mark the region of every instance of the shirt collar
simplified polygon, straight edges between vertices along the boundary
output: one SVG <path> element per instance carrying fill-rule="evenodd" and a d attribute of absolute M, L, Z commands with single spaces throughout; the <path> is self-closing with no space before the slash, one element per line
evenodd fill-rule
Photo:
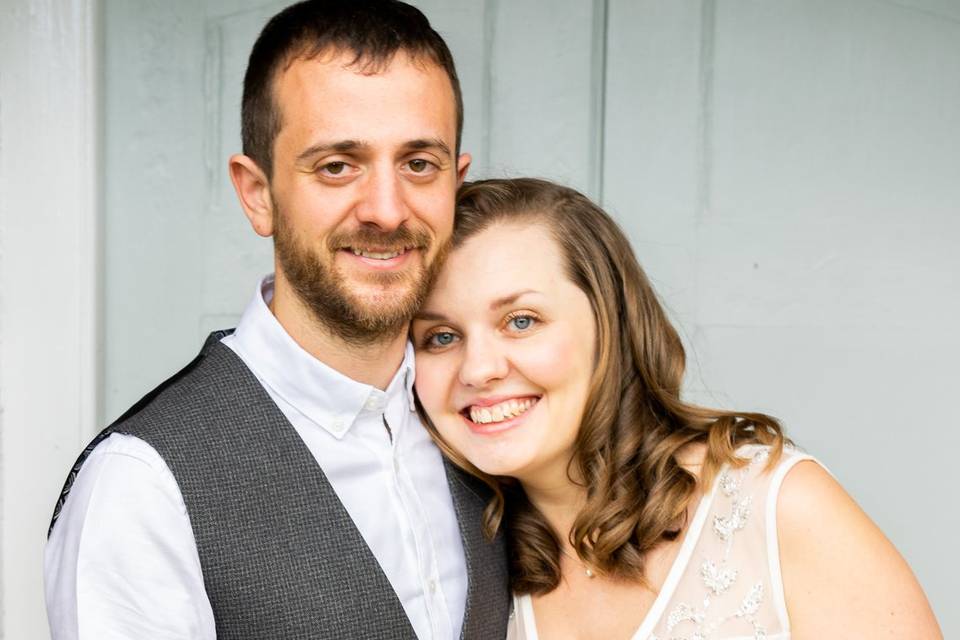
<path fill-rule="evenodd" d="M 414 355 L 412 344 L 407 343 L 402 363 L 385 391 L 354 380 L 325 364 L 301 348 L 283 328 L 267 306 L 273 295 L 274 278 L 272 274 L 263 278 L 240 320 L 233 335 L 231 346 L 264 384 L 303 415 L 340 440 L 363 412 L 382 413 L 390 399 L 400 393 L 408 409 L 413 411 Z"/>

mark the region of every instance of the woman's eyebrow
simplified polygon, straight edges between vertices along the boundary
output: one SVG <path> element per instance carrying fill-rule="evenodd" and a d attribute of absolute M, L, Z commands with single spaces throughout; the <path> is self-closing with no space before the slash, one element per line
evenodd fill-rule
<path fill-rule="evenodd" d="M 531 289 L 525 289 L 493 300 L 490 305 L 490 310 L 495 310 L 501 307 L 512 304 L 522 296 L 529 294 L 538 294 L 542 292 Z M 450 320 L 445 315 L 434 311 L 424 309 L 417 312 L 414 316 L 413 320 L 438 321 L 445 322 Z"/>
<path fill-rule="evenodd" d="M 490 310 L 495 310 L 499 308 L 513 303 L 522 296 L 528 294 L 532 293 L 536 294 L 541 292 L 530 289 L 525 289 L 502 297 L 494 300 L 490 305 Z"/>

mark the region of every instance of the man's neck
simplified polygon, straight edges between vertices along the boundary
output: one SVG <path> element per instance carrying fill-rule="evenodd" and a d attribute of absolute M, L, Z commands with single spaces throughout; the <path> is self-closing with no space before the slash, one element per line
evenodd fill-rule
<path fill-rule="evenodd" d="M 344 340 L 315 319 L 313 315 L 295 295 L 278 287 L 268 306 L 281 326 L 300 347 L 329 367 L 358 382 L 384 390 L 390 383 L 403 361 L 407 339 L 406 332 L 401 331 L 395 336 L 362 345 L 353 344 Z"/>

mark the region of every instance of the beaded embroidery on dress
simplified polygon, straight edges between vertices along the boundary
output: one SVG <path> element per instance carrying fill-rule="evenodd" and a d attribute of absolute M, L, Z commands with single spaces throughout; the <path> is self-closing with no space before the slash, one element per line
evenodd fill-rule
<path fill-rule="evenodd" d="M 774 468 L 766 470 L 770 448 L 749 444 L 738 450 L 738 456 L 750 461 L 747 465 L 737 469 L 725 468 L 720 471 L 710 492 L 705 495 L 692 520 L 687 536 L 660 592 L 632 640 L 790 640 L 790 635 L 780 570 L 776 523 L 776 501 L 783 478 L 795 464 L 811 457 L 787 447 Z M 508 640 L 538 640 L 530 596 L 514 597 L 514 611 L 509 625 Z"/>

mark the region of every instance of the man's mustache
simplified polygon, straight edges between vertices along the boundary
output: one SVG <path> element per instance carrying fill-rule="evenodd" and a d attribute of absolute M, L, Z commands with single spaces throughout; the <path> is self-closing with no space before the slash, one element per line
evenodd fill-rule
<path fill-rule="evenodd" d="M 354 231 L 335 234 L 330 237 L 328 243 L 333 251 L 356 248 L 373 249 L 384 251 L 401 251 L 405 249 L 424 249 L 430 246 L 431 240 L 430 236 L 424 229 L 411 229 L 405 226 L 401 226 L 387 233 L 373 227 L 362 227 Z"/>

